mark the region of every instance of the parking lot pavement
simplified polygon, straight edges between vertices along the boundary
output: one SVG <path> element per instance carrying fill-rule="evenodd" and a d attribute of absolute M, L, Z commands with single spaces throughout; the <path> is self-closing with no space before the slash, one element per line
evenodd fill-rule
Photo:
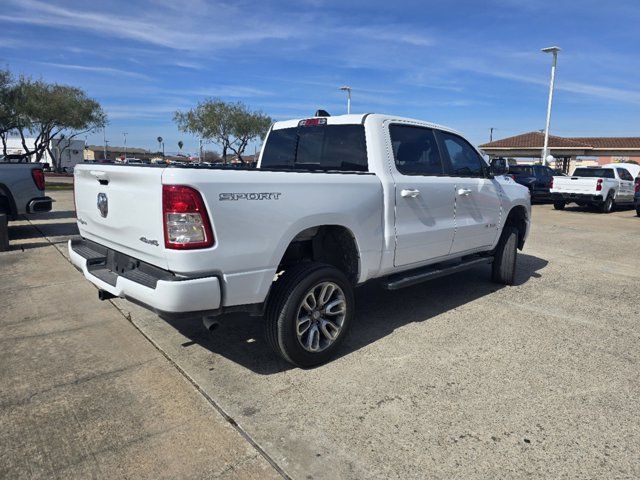
<path fill-rule="evenodd" d="M 12 226 L 12 232 L 22 234 L 12 250 L 0 255 L 0 479 L 35 478 L 282 478 L 269 463 L 175 367 L 164 355 L 155 348 L 109 303 L 95 302 L 96 290 L 82 278 L 54 246 L 38 236 L 38 230 L 24 222 Z M 54 216 L 33 220 L 39 229 L 53 233 L 52 239 L 59 239 L 61 218 Z"/>
<path fill-rule="evenodd" d="M 225 317 L 213 337 L 196 321 L 168 322 L 121 299 L 114 303 L 150 341 L 236 423 L 290 476 L 303 479 L 368 478 L 636 478 L 640 476 L 640 410 L 639 341 L 640 220 L 631 209 L 605 215 L 569 207 L 562 213 L 545 204 L 533 207 L 534 227 L 520 260 L 516 287 L 501 287 L 489 282 L 489 270 L 483 267 L 396 292 L 388 292 L 371 283 L 357 290 L 357 318 L 341 357 L 326 365 L 310 370 L 293 369 L 273 356 L 263 340 L 260 320 L 240 315 Z M 91 298 L 95 293 L 82 299 L 85 311 L 112 308 Z M 51 274 L 88 286 L 69 274 L 58 273 L 58 266 Z"/>

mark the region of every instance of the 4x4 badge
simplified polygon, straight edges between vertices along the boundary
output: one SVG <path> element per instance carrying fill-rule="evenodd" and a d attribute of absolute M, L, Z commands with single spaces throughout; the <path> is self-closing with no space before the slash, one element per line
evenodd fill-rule
<path fill-rule="evenodd" d="M 104 218 L 106 218 L 108 214 L 108 199 L 106 194 L 104 193 L 98 193 L 97 198 L 97 207 L 100 212 L 101 216 Z"/>

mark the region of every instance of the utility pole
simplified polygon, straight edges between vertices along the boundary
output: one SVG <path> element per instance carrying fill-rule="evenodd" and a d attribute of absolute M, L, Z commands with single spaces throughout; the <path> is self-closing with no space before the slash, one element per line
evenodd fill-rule
<path fill-rule="evenodd" d="M 490 137 L 489 142 L 492 142 L 493 140 L 493 135 L 494 127 L 490 127 Z"/>
<path fill-rule="evenodd" d="M 201 138 L 199 141 L 199 153 L 200 151 L 199 160 L 201 164 L 203 161 L 203 141 Z"/>
<path fill-rule="evenodd" d="M 553 96 L 557 58 L 560 48 L 556 46 L 541 49 L 543 53 L 553 53 L 553 58 L 551 72 L 549 91 L 547 110 L 546 125 L 545 129 L 544 144 L 542 154 L 542 165 L 547 165 L 549 131 Z"/>
<path fill-rule="evenodd" d="M 126 160 L 127 156 L 127 132 L 123 132 L 124 140 L 124 157 Z"/>

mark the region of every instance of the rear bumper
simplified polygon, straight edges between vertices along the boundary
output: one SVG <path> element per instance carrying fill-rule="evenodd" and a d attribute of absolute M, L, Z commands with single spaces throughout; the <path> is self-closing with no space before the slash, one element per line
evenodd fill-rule
<path fill-rule="evenodd" d="M 603 199 L 602 195 L 581 194 L 577 193 L 552 192 L 551 196 L 553 200 L 563 200 L 566 202 L 574 202 L 597 203 L 602 203 Z"/>
<path fill-rule="evenodd" d="M 30 200 L 27 205 L 27 213 L 38 213 L 47 212 L 51 211 L 52 207 L 52 202 L 53 200 L 49 197 L 39 197 Z"/>
<path fill-rule="evenodd" d="M 218 313 L 221 305 L 221 291 L 219 279 L 214 276 L 198 278 L 187 278 L 178 276 L 173 273 L 145 263 L 85 239 L 68 241 L 68 250 L 72 264 L 84 274 L 85 278 L 99 288 L 115 296 L 124 298 L 148 308 L 161 315 L 178 316 L 192 316 Z"/>

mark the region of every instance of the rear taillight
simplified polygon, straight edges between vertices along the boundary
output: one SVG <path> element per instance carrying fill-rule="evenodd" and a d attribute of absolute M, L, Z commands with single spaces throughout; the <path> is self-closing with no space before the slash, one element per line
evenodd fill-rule
<path fill-rule="evenodd" d="M 549 184 L 549 187 L 550 189 L 553 188 L 554 182 L 554 177 L 551 177 Z"/>
<path fill-rule="evenodd" d="M 597 180 L 596 191 L 602 191 L 602 188 L 603 180 L 604 179 L 600 178 L 598 179 Z"/>
<path fill-rule="evenodd" d="M 44 173 L 42 169 L 34 169 L 31 171 L 34 182 L 36 186 L 39 190 L 44 191 L 45 189 L 45 180 Z"/>
<path fill-rule="evenodd" d="M 640 191 L 640 177 L 639 177 L 635 179 L 635 193 L 639 193 Z"/>
<path fill-rule="evenodd" d="M 214 240 L 210 222 L 202 197 L 198 191 L 191 187 L 179 185 L 163 185 L 163 213 L 165 240 L 165 247 L 169 249 L 189 249 L 206 248 L 212 246 Z"/>

